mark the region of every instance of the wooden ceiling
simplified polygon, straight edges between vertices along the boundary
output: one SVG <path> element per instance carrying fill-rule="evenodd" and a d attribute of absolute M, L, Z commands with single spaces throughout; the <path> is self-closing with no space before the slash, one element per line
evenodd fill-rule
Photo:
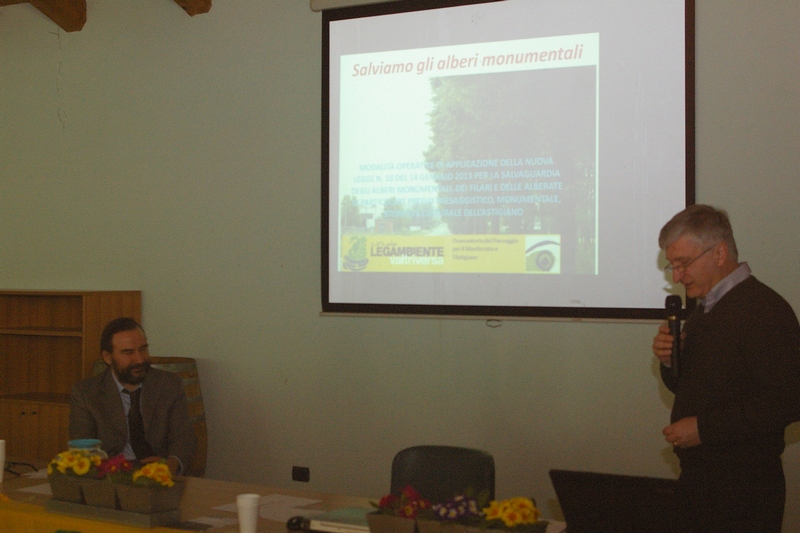
<path fill-rule="evenodd" d="M 66 32 L 78 31 L 82 29 L 87 19 L 86 0 L 0 0 L 0 7 L 25 3 L 29 3 L 61 27 Z M 191 16 L 210 12 L 212 0 L 173 0 Z"/>

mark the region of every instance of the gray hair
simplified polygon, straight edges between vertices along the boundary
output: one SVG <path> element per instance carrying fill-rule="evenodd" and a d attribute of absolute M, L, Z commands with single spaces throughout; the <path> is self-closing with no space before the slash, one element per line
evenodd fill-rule
<path fill-rule="evenodd" d="M 659 245 L 661 249 L 665 249 L 680 238 L 686 236 L 696 242 L 700 247 L 707 248 L 719 242 L 726 243 L 729 256 L 733 261 L 738 261 L 738 252 L 734 238 L 732 228 L 727 213 L 723 210 L 717 209 L 708 205 L 698 204 L 688 207 L 674 216 L 671 220 L 664 225 L 659 235 Z"/>

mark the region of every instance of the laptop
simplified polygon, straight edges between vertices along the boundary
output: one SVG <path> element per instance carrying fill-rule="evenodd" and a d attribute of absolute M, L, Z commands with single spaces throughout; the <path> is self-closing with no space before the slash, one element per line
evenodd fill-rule
<path fill-rule="evenodd" d="M 327 533 L 369 533 L 369 528 L 366 515 L 375 510 L 370 508 L 350 507 L 344 507 L 318 515 L 310 520 L 309 529 L 314 532 Z"/>
<path fill-rule="evenodd" d="M 549 474 L 567 525 L 566 533 L 674 533 L 678 531 L 677 510 L 675 492 L 677 480 L 671 479 L 553 469 Z"/>

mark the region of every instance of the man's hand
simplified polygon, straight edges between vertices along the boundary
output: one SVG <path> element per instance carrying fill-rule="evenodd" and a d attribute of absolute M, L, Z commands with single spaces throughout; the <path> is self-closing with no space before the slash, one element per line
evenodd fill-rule
<path fill-rule="evenodd" d="M 674 337 L 670 334 L 669 325 L 665 323 L 660 326 L 657 334 L 654 338 L 652 348 L 653 353 L 658 360 L 667 367 L 671 367 L 671 356 Z"/>
<path fill-rule="evenodd" d="M 173 456 L 171 456 L 167 458 L 167 463 L 170 469 L 171 473 L 173 477 L 176 476 L 180 467 L 180 463 L 178 459 Z"/>
<path fill-rule="evenodd" d="M 674 423 L 664 428 L 662 432 L 664 434 L 666 441 L 674 446 L 684 448 L 688 448 L 697 446 L 701 444 L 698 428 L 697 417 L 695 416 L 681 419 Z"/>

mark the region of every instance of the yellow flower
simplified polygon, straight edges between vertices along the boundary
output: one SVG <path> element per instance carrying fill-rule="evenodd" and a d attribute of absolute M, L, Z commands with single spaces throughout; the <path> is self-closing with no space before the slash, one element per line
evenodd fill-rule
<path fill-rule="evenodd" d="M 482 509 L 486 520 L 502 520 L 505 526 L 510 528 L 518 525 L 535 523 L 538 519 L 541 513 L 535 506 L 532 499 L 519 497 L 508 500 L 500 501 L 491 501 L 489 507 Z"/>
<path fill-rule="evenodd" d="M 484 514 L 487 520 L 497 519 L 501 519 L 501 507 L 499 501 L 491 501 L 489 507 L 483 509 Z"/>
<path fill-rule="evenodd" d="M 86 475 L 93 467 L 97 467 L 102 461 L 100 457 L 88 457 L 85 453 L 79 452 L 66 451 L 58 454 L 48 465 L 47 469 L 49 476 L 57 472 L 61 474 L 74 474 L 80 476 Z"/>
<path fill-rule="evenodd" d="M 91 466 L 91 461 L 86 457 L 78 457 L 72 466 L 74 472 L 79 475 L 85 475 L 89 470 Z"/>
<path fill-rule="evenodd" d="M 164 486 L 169 487 L 173 486 L 174 482 L 172 479 L 171 473 L 167 464 L 158 462 L 154 462 L 145 465 L 133 474 L 133 481 L 135 482 L 141 478 L 149 479 Z"/>

